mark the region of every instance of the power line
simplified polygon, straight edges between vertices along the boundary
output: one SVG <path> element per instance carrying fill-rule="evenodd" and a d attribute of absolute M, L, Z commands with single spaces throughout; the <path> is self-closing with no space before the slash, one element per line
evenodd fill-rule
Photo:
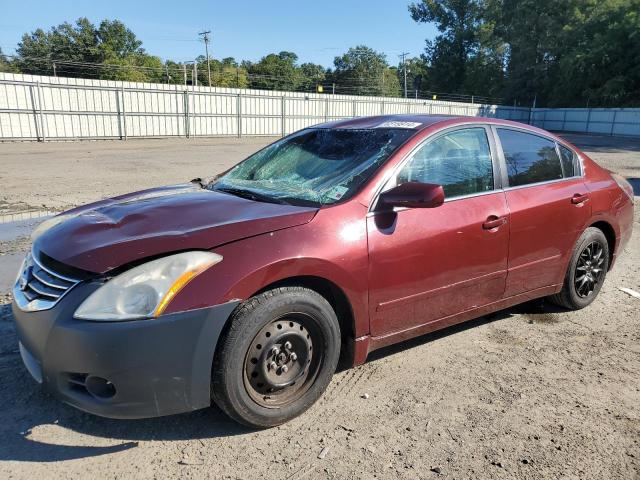
<path fill-rule="evenodd" d="M 319 82 L 317 78 L 300 74 L 297 85 L 290 77 L 285 75 L 261 74 L 250 73 L 245 69 L 243 76 L 251 84 L 251 88 L 271 90 L 277 89 L 309 93 L 314 92 L 318 83 L 324 83 L 329 90 L 350 95 L 381 96 L 375 77 L 370 77 L 347 75 L 341 77 L 342 82 L 335 83 L 331 76 Z M 69 74 L 73 76 L 80 75 L 99 79 L 101 72 L 111 72 L 123 70 L 135 70 L 148 73 L 156 73 L 159 77 L 167 78 L 167 72 L 169 77 L 176 78 L 184 77 L 185 69 L 185 62 L 175 62 L 175 65 L 150 66 L 113 64 L 56 59 L 49 57 L 38 57 L 6 55 L 7 58 L 24 61 L 30 61 L 48 66 L 55 64 L 56 72 Z M 437 92 L 422 90 L 418 93 L 427 97 L 422 99 L 430 100 L 432 96 L 437 96 L 438 100 L 468 102 L 475 97 L 476 103 L 489 103 L 498 104 L 502 103 L 502 99 L 468 94 Z M 193 75 L 195 84 L 197 77 L 197 69 Z M 195 71 L 196 62 L 190 61 L 194 66 Z"/>

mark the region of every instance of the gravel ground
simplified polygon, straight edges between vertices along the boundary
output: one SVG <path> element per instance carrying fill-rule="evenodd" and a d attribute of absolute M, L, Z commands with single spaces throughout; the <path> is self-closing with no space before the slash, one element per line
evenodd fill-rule
<path fill-rule="evenodd" d="M 618 286 L 640 290 L 640 215 L 637 207 L 634 237 L 606 282 L 597 301 L 581 312 L 561 312 L 539 300 L 374 353 L 366 365 L 338 373 L 321 401 L 299 419 L 269 431 L 252 431 L 235 425 L 215 408 L 161 419 L 122 421 L 99 418 L 71 409 L 41 391 L 21 365 L 8 306 L 8 291 L 0 291 L 0 476 L 4 478 L 86 477 L 139 478 L 145 477 L 286 478 L 640 478 L 640 301 L 618 290 Z M 166 140 L 2 145 L 0 156 L 1 201 L 11 210 L 22 205 L 60 208 L 143 187 L 179 181 L 220 171 L 265 143 L 266 139 L 242 140 Z M 602 165 L 631 178 L 640 178 L 640 141 L 604 137 L 570 136 Z M 1 234 L 0 253 L 7 258 L 29 247 L 22 230 L 11 240 Z M 0 269 L 0 276 L 14 275 Z"/>

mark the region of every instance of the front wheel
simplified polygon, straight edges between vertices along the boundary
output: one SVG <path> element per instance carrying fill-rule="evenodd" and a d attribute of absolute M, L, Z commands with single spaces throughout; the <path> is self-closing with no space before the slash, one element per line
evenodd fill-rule
<path fill-rule="evenodd" d="M 326 299 L 313 290 L 301 287 L 284 287 L 270 290 L 248 300 L 237 309 L 232 316 L 229 327 L 219 344 L 214 360 L 212 375 L 212 395 L 216 404 L 233 419 L 250 427 L 264 428 L 279 425 L 299 415 L 311 406 L 325 390 L 336 368 L 340 351 L 340 327 L 334 311 Z"/>
<path fill-rule="evenodd" d="M 604 282 L 609 265 L 609 249 L 607 239 L 600 229 L 593 227 L 589 227 L 581 235 L 577 242 L 567 270 L 562 290 L 557 294 L 550 297 L 551 301 L 561 306 L 573 310 L 577 310 L 585 307 L 594 301 Z"/>

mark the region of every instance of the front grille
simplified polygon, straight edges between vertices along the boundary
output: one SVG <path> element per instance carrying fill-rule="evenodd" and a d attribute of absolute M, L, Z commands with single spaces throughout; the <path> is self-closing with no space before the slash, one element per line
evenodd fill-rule
<path fill-rule="evenodd" d="M 29 305 L 29 310 L 43 310 L 53 307 L 71 288 L 77 284 L 81 280 L 66 276 L 56 272 L 50 267 L 46 267 L 37 259 L 35 254 L 29 253 L 24 261 L 22 269 L 15 288 L 22 294 Z"/>

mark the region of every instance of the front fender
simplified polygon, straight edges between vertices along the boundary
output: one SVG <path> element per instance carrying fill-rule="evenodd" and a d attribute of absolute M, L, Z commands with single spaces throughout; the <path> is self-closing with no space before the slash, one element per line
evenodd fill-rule
<path fill-rule="evenodd" d="M 365 217 L 359 206 L 357 215 L 327 214 L 339 208 L 347 209 L 348 204 L 321 211 L 311 223 L 245 239 L 216 248 L 215 252 L 223 256 L 224 260 L 198 276 L 179 292 L 165 311 L 169 313 L 216 305 L 233 300 L 245 300 L 271 284 L 294 277 L 307 276 L 317 277 L 330 281 L 342 290 L 350 304 L 354 316 L 356 337 L 369 333 L 368 304 L 368 261 Z M 339 223 L 334 218 L 342 218 Z"/>

